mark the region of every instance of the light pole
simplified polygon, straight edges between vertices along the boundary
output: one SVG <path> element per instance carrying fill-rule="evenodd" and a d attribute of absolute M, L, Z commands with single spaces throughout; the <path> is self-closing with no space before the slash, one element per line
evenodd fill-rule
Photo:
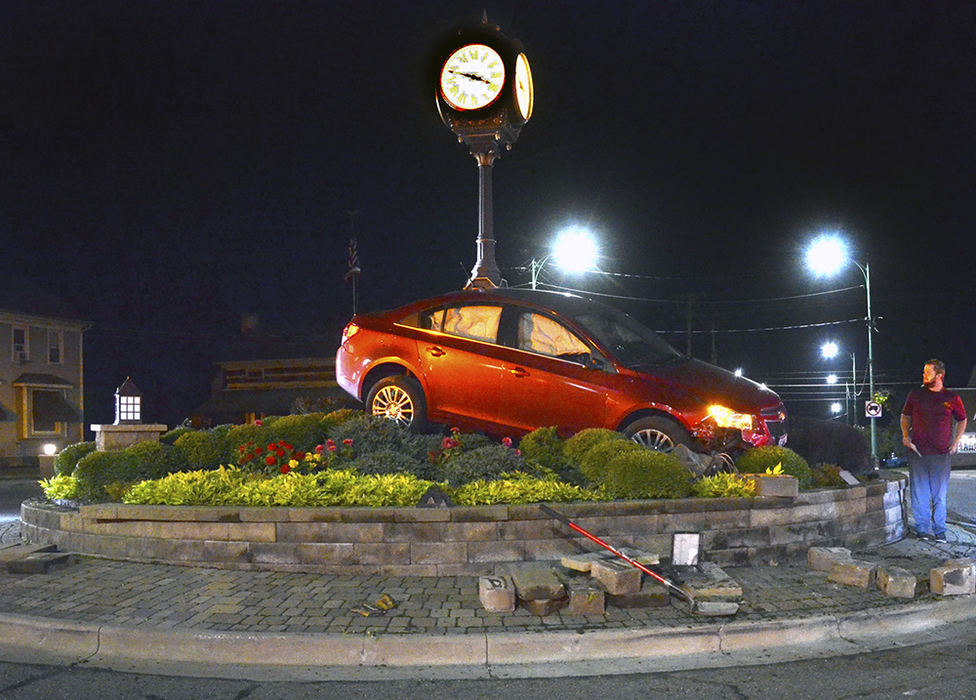
<path fill-rule="evenodd" d="M 867 316 L 865 320 L 867 332 L 867 364 L 869 388 L 869 400 L 873 401 L 875 394 L 873 363 L 873 338 L 874 324 L 871 307 L 870 265 L 867 261 L 862 265 L 850 257 L 847 244 L 838 233 L 826 233 L 813 240 L 806 253 L 807 266 L 817 276 L 829 276 L 835 274 L 847 263 L 855 265 L 862 274 L 865 283 Z M 877 468 L 878 464 L 876 426 L 874 418 L 869 418 L 872 467 Z"/>
<path fill-rule="evenodd" d="M 576 227 L 572 227 L 560 231 L 553 242 L 549 254 L 540 260 L 532 259 L 530 263 L 531 289 L 536 290 L 540 271 L 551 258 L 556 265 L 567 272 L 576 273 L 595 269 L 595 263 L 598 253 L 595 239 L 589 231 Z"/>

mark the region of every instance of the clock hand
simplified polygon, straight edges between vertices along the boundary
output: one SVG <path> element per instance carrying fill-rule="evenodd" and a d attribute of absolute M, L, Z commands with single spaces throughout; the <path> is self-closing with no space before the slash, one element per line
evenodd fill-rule
<path fill-rule="evenodd" d="M 449 72 L 469 79 L 470 80 L 480 81 L 490 85 L 490 81 L 479 76 L 475 74 L 458 71 L 449 68 Z"/>

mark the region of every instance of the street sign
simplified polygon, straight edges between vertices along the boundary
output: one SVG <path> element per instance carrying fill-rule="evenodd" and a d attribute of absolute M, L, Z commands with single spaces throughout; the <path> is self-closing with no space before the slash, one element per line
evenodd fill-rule
<path fill-rule="evenodd" d="M 879 418 L 882 414 L 882 407 L 877 401 L 865 401 L 865 416 L 868 418 Z"/>

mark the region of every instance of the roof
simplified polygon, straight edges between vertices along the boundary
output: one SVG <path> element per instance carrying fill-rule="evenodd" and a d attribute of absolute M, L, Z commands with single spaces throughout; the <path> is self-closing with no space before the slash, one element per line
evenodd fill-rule
<path fill-rule="evenodd" d="M 86 323 L 75 309 L 54 293 L 27 280 L 11 276 L 6 273 L 0 277 L 0 311 L 50 318 L 70 320 Z"/>
<path fill-rule="evenodd" d="M 43 373 L 23 373 L 10 383 L 14 386 L 43 386 L 65 388 L 73 388 L 74 384 L 62 378 L 55 375 Z"/>

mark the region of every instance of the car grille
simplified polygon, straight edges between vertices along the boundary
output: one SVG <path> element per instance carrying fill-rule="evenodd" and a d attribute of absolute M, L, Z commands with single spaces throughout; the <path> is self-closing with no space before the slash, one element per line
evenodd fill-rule
<path fill-rule="evenodd" d="M 788 434 L 788 420 L 785 406 L 781 403 L 777 407 L 761 410 L 761 417 L 766 424 L 771 436 L 777 441 Z"/>

